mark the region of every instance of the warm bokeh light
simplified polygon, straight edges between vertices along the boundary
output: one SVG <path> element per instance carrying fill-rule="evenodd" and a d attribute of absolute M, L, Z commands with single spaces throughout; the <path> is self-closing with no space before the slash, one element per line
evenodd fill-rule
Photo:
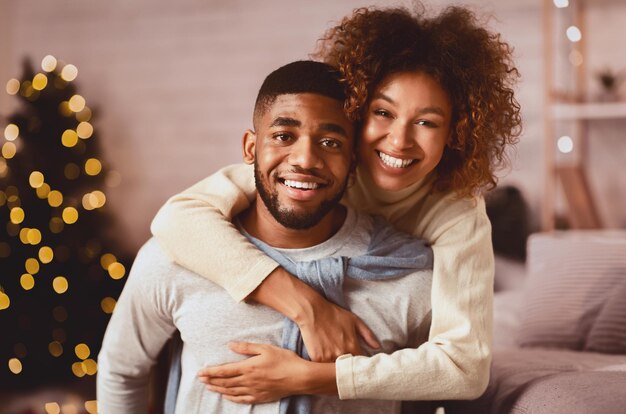
<path fill-rule="evenodd" d="M 59 104 L 59 113 L 63 116 L 68 117 L 73 115 L 75 113 L 70 109 L 69 104 L 67 101 L 64 101 Z"/>
<path fill-rule="evenodd" d="M 42 186 L 44 182 L 44 176 L 41 172 L 37 171 L 34 171 L 30 174 L 29 179 L 29 183 L 32 188 L 38 188 Z"/>
<path fill-rule="evenodd" d="M 58 306 L 53 309 L 53 315 L 54 319 L 58 322 L 63 322 L 67 320 L 68 314 L 66 309 L 62 306 Z"/>
<path fill-rule="evenodd" d="M 50 219 L 49 226 L 51 232 L 55 234 L 62 232 L 64 227 L 64 223 L 62 219 L 58 217 L 54 217 Z"/>
<path fill-rule="evenodd" d="M 3 146 L 2 147 L 2 156 L 6 159 L 10 159 L 14 157 L 17 151 L 17 149 L 16 145 L 12 142 L 5 142 Z"/>
<path fill-rule="evenodd" d="M 4 132 L 4 136 L 6 140 L 10 141 L 14 141 L 19 135 L 19 127 L 16 125 L 11 123 L 6 126 Z"/>
<path fill-rule="evenodd" d="M 25 227 L 24 227 L 20 229 L 19 234 L 20 241 L 24 244 L 30 244 L 28 238 L 28 233 L 30 229 L 31 228 Z"/>
<path fill-rule="evenodd" d="M 33 275 L 38 273 L 40 269 L 40 265 L 36 258 L 28 258 L 25 262 L 25 271 Z"/>
<path fill-rule="evenodd" d="M 62 215 L 63 221 L 67 224 L 74 224 L 78 219 L 78 211 L 73 207 L 67 207 L 63 210 Z"/>
<path fill-rule="evenodd" d="M 50 186 L 46 183 L 43 183 L 41 186 L 36 189 L 36 193 L 38 198 L 42 199 L 46 199 L 48 196 L 51 190 Z"/>
<path fill-rule="evenodd" d="M 93 134 L 93 126 L 88 122 L 80 122 L 76 129 L 78 137 L 83 139 L 87 139 L 91 137 Z"/>
<path fill-rule="evenodd" d="M 63 347 L 61 343 L 57 341 L 53 341 L 49 343 L 48 348 L 49 351 L 52 356 L 57 357 L 61 356 L 63 353 Z"/>
<path fill-rule="evenodd" d="M 34 76 L 32 83 L 32 86 L 34 90 L 40 91 L 44 89 L 47 85 L 48 83 L 48 79 L 46 75 L 39 73 Z"/>
<path fill-rule="evenodd" d="M 91 376 L 96 374 L 97 372 L 97 364 L 95 360 L 91 359 L 85 359 L 82 364 L 82 368 L 86 374 Z"/>
<path fill-rule="evenodd" d="M 61 413 L 61 409 L 58 403 L 54 402 L 50 402 L 45 404 L 44 408 L 47 414 L 59 414 Z"/>
<path fill-rule="evenodd" d="M 95 208 L 99 208 L 103 207 L 106 202 L 106 195 L 101 191 L 97 190 L 92 192 L 92 195 L 95 197 L 96 201 Z"/>
<path fill-rule="evenodd" d="M 85 376 L 86 373 L 84 371 L 83 366 L 81 362 L 76 362 L 72 364 L 72 371 L 74 374 L 76 376 L 80 378 L 84 376 Z"/>
<path fill-rule="evenodd" d="M 47 72 L 51 72 L 55 70 L 57 65 L 57 60 L 54 56 L 50 55 L 46 55 L 42 60 L 41 65 L 42 70 L 46 71 Z"/>
<path fill-rule="evenodd" d="M 72 180 L 77 179 L 80 174 L 80 168 L 77 164 L 73 163 L 69 163 L 65 165 L 64 170 L 64 174 L 67 179 Z"/>
<path fill-rule="evenodd" d="M 568 153 L 572 152 L 574 146 L 572 138 L 568 136 L 561 136 L 557 141 L 557 146 L 560 152 L 565 154 Z"/>
<path fill-rule="evenodd" d="M 121 279 L 125 274 L 125 268 L 122 264 L 118 262 L 113 262 L 115 263 L 110 264 L 107 270 L 109 274 L 112 279 Z"/>
<path fill-rule="evenodd" d="M 52 248 L 48 246 L 44 246 L 39 249 L 38 256 L 41 263 L 47 264 L 51 262 L 54 258 L 54 254 Z"/>
<path fill-rule="evenodd" d="M 40 243 L 42 239 L 42 235 L 40 231 L 40 230 L 33 228 L 28 230 L 27 237 L 28 242 L 32 245 L 36 245 Z"/>
<path fill-rule="evenodd" d="M 56 293 L 61 294 L 65 293 L 68 289 L 68 282 L 66 278 L 62 276 L 58 276 L 53 279 L 53 280 L 52 284 L 53 288 Z"/>
<path fill-rule="evenodd" d="M 84 405 L 86 410 L 89 414 L 97 414 L 97 400 L 89 400 L 91 401 L 86 401 Z"/>
<path fill-rule="evenodd" d="M 78 74 L 78 70 L 77 67 L 71 64 L 67 64 L 69 65 L 64 66 L 61 72 L 61 78 L 66 81 L 68 82 L 72 81 L 76 78 Z"/>
<path fill-rule="evenodd" d="M 14 374 L 20 374 L 22 371 L 22 364 L 20 360 L 16 358 L 10 358 L 8 362 L 8 366 L 10 371 Z"/>
<path fill-rule="evenodd" d="M 91 352 L 89 347 L 85 344 L 81 343 L 77 345 L 76 346 L 74 350 L 77 357 L 82 360 L 89 358 Z"/>
<path fill-rule="evenodd" d="M 62 193 L 56 190 L 53 190 L 49 192 L 48 197 L 48 202 L 51 207 L 57 207 L 61 205 L 63 201 L 63 197 Z"/>
<path fill-rule="evenodd" d="M 85 163 L 84 169 L 86 174 L 92 176 L 98 175 L 101 171 L 102 167 L 101 163 L 98 159 L 94 158 L 89 158 Z"/>
<path fill-rule="evenodd" d="M 575 26 L 571 25 L 573 26 L 568 27 L 566 31 L 566 35 L 568 39 L 572 42 L 579 42 L 582 38 L 582 34 L 579 28 Z"/>
<path fill-rule="evenodd" d="M 15 95 L 19 92 L 20 88 L 21 85 L 19 80 L 17 79 L 12 78 L 7 82 L 6 87 L 6 92 L 10 95 Z"/>
<path fill-rule="evenodd" d="M 0 258 L 5 258 L 10 256 L 11 252 L 11 246 L 6 242 L 0 242 Z"/>
<path fill-rule="evenodd" d="M 61 140 L 62 141 L 62 145 L 69 148 L 73 147 L 77 144 L 78 140 L 78 135 L 76 131 L 69 129 L 63 132 Z"/>
<path fill-rule="evenodd" d="M 11 209 L 10 214 L 10 221 L 15 224 L 19 224 L 23 222 L 25 215 L 24 210 L 20 207 L 16 207 Z"/>
<path fill-rule="evenodd" d="M 71 110 L 75 113 L 82 111 L 84 108 L 86 103 L 84 98 L 80 95 L 76 94 L 70 98 L 69 102 L 68 102 L 70 110 Z"/>
<path fill-rule="evenodd" d="M 582 65 L 584 58 L 583 60 L 583 55 L 580 51 L 576 50 L 573 50 L 569 53 L 568 58 L 569 62 L 574 66 L 578 66 Z"/>
<path fill-rule="evenodd" d="M 7 309 L 10 305 L 10 298 L 4 292 L 0 291 L 0 310 L 2 310 Z"/>
<path fill-rule="evenodd" d="M 100 262 L 101 266 L 104 270 L 108 270 L 109 266 L 113 263 L 117 261 L 117 259 L 113 254 L 107 253 L 101 256 Z"/>
<path fill-rule="evenodd" d="M 29 290 L 33 288 L 35 284 L 35 281 L 32 275 L 28 273 L 24 273 L 20 278 L 20 284 L 24 290 Z"/>
<path fill-rule="evenodd" d="M 86 122 L 90 121 L 92 116 L 92 112 L 90 108 L 86 106 L 85 107 L 81 112 L 76 113 L 75 118 L 76 116 L 77 121 L 82 122 Z"/>
<path fill-rule="evenodd" d="M 114 298 L 110 297 L 106 297 L 101 300 L 101 308 L 105 314 L 111 314 L 114 310 L 116 305 L 116 301 Z"/>

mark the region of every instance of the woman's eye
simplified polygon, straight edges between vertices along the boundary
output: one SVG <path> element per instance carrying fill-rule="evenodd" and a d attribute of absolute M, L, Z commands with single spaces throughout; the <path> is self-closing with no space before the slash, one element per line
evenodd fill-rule
<path fill-rule="evenodd" d="M 415 122 L 418 125 L 425 126 L 429 128 L 436 128 L 438 125 L 434 122 L 427 120 L 419 120 Z"/>
<path fill-rule="evenodd" d="M 383 117 L 391 117 L 391 113 L 383 109 L 378 109 L 374 111 L 374 114 Z"/>

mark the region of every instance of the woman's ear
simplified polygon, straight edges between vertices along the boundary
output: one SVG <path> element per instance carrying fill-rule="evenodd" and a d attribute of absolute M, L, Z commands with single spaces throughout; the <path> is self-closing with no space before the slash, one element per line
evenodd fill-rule
<path fill-rule="evenodd" d="M 247 164 L 254 164 L 255 160 L 256 135 L 254 131 L 248 129 L 244 134 L 243 139 L 243 161 Z"/>

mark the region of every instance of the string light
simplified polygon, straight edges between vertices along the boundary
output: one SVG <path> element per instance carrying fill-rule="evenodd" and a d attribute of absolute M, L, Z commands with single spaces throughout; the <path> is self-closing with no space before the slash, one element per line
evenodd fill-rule
<path fill-rule="evenodd" d="M 46 55 L 42 60 L 41 65 L 42 70 L 46 71 L 47 72 L 51 72 L 55 70 L 57 66 L 57 60 L 54 56 L 50 55 Z"/>
<path fill-rule="evenodd" d="M 90 158 L 85 162 L 85 166 L 84 169 L 86 174 L 92 176 L 98 175 L 101 172 L 102 166 L 99 160 L 94 158 Z"/>
<path fill-rule="evenodd" d="M 61 409 L 58 403 L 54 402 L 50 402 L 45 404 L 44 408 L 47 414 L 60 414 L 61 410 Z"/>
<path fill-rule="evenodd" d="M 31 187 L 36 189 L 42 186 L 44 182 L 44 176 L 41 172 L 37 171 L 34 171 L 30 174 L 29 179 L 29 183 Z"/>
<path fill-rule="evenodd" d="M 97 400 L 89 400 L 91 401 L 86 401 L 84 405 L 85 406 L 85 410 L 89 413 L 87 414 L 96 414 L 97 412 Z"/>
<path fill-rule="evenodd" d="M 33 275 L 38 273 L 40 269 L 40 267 L 39 263 L 36 259 L 32 258 L 28 258 L 25 262 L 25 271 Z"/>
<path fill-rule="evenodd" d="M 568 39 L 572 42 L 579 42 L 582 38 L 582 34 L 579 28 L 575 26 L 571 25 L 573 26 L 568 27 L 566 31 L 566 35 Z"/>
<path fill-rule="evenodd" d="M 74 224 L 78 219 L 78 211 L 73 207 L 67 207 L 63 209 L 62 215 L 63 221 L 67 224 Z"/>
<path fill-rule="evenodd" d="M 78 74 L 78 70 L 77 67 L 71 64 L 67 64 L 69 65 L 64 66 L 61 72 L 61 77 L 64 81 L 69 82 L 75 80 Z"/>
<path fill-rule="evenodd" d="M 572 138 L 568 136 L 561 136 L 557 141 L 557 146 L 560 152 L 565 154 L 573 151 L 573 146 L 574 146 Z"/>
<path fill-rule="evenodd" d="M 48 79 L 46 75 L 40 73 L 35 75 L 32 82 L 32 86 L 34 90 L 39 91 L 43 90 L 47 85 L 48 83 Z"/>
<path fill-rule="evenodd" d="M 16 125 L 11 123 L 6 126 L 4 132 L 4 136 L 7 141 L 13 141 L 18 137 L 19 133 L 19 127 Z"/>
<path fill-rule="evenodd" d="M 35 284 L 35 281 L 32 275 L 28 273 L 26 273 L 22 275 L 20 279 L 20 283 L 23 289 L 25 290 L 29 290 L 33 288 Z"/>
<path fill-rule="evenodd" d="M 78 113 L 84 109 L 86 103 L 84 98 L 80 95 L 79 96 L 78 94 L 71 97 L 68 103 L 70 110 L 74 112 L 74 113 Z"/>
<path fill-rule="evenodd" d="M 41 263 L 47 264 L 51 262 L 53 260 L 54 254 L 52 249 L 48 246 L 44 246 L 39 249 L 38 256 Z"/>
<path fill-rule="evenodd" d="M 7 82 L 6 87 L 6 92 L 10 95 L 15 95 L 19 92 L 21 84 L 20 84 L 19 80 L 12 78 Z"/>
<path fill-rule="evenodd" d="M 68 129 L 63 132 L 61 140 L 63 146 L 70 148 L 75 146 L 77 144 L 78 140 L 78 135 L 75 130 Z"/>
<path fill-rule="evenodd" d="M 63 201 L 63 196 L 61 192 L 56 190 L 53 190 L 49 192 L 48 197 L 48 202 L 51 207 L 57 207 L 61 205 Z"/>
<path fill-rule="evenodd" d="M 125 273 L 125 268 L 122 264 L 118 262 L 113 262 L 115 263 L 110 264 L 108 268 L 108 272 L 111 278 L 116 280 L 121 278 L 124 277 Z"/>
<path fill-rule="evenodd" d="M 81 343 L 77 345 L 76 346 L 74 350 L 76 355 L 79 359 L 83 360 L 87 359 L 90 355 L 90 349 L 86 344 L 82 343 Z"/>
<path fill-rule="evenodd" d="M 93 127 L 89 122 L 83 121 L 85 122 L 80 122 L 76 130 L 78 137 L 82 139 L 87 139 L 91 137 L 93 133 Z"/>
<path fill-rule="evenodd" d="M 57 357 L 61 356 L 63 353 L 63 347 L 61 343 L 57 341 L 53 341 L 49 343 L 48 348 L 49 351 L 52 356 Z"/>
<path fill-rule="evenodd" d="M 4 292 L 0 290 L 0 310 L 4 310 L 10 307 L 10 300 L 9 296 L 4 293 Z"/>
<path fill-rule="evenodd" d="M 53 280 L 52 284 L 53 288 L 56 293 L 61 294 L 65 293 L 68 289 L 69 285 L 67 279 L 63 276 L 58 276 L 53 279 Z"/>
<path fill-rule="evenodd" d="M 554 5 L 558 8 L 565 8 L 569 6 L 569 0 L 553 0 Z"/>
<path fill-rule="evenodd" d="M 106 297 L 101 300 L 101 308 L 103 312 L 107 314 L 111 314 L 113 312 L 116 305 L 116 301 L 114 298 L 110 297 Z"/>
<path fill-rule="evenodd" d="M 16 358 L 11 358 L 8 362 L 8 366 L 10 371 L 14 374 L 20 374 L 22 371 L 22 364 L 20 360 Z"/>
<path fill-rule="evenodd" d="M 25 217 L 25 214 L 23 209 L 19 207 L 16 207 L 11 209 L 10 214 L 10 221 L 15 224 L 19 224 L 22 223 Z"/>
<path fill-rule="evenodd" d="M 17 151 L 17 149 L 16 145 L 12 142 L 5 142 L 3 146 L 2 147 L 2 156 L 6 159 L 10 159 L 14 157 Z"/>
<path fill-rule="evenodd" d="M 42 239 L 42 237 L 41 233 L 38 229 L 34 228 L 28 230 L 27 237 L 28 240 L 31 245 L 36 245 L 40 243 Z"/>
<path fill-rule="evenodd" d="M 36 189 L 36 193 L 38 198 L 43 199 L 47 199 L 48 196 L 51 190 L 50 186 L 46 183 L 44 182 L 41 186 Z"/>

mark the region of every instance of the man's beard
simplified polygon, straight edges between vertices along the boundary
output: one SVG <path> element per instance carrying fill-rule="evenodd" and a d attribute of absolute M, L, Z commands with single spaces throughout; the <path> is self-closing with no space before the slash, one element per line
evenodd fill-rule
<path fill-rule="evenodd" d="M 347 180 L 339 191 L 331 199 L 322 201 L 315 211 L 305 212 L 299 213 L 295 211 L 282 208 L 279 203 L 277 191 L 272 193 L 262 178 L 256 162 L 254 168 L 256 188 L 264 204 L 275 220 L 285 227 L 296 230 L 301 230 L 308 229 L 318 224 L 332 209 L 336 207 L 343 196 L 347 185 Z"/>

